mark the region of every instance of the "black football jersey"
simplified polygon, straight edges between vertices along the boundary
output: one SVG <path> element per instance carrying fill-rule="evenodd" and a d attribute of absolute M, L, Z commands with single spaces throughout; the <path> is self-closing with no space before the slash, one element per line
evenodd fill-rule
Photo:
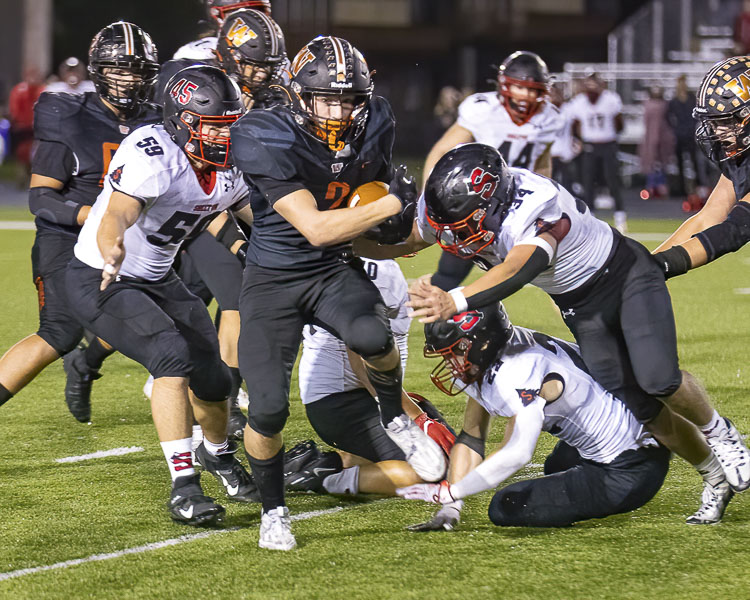
<path fill-rule="evenodd" d="M 53 178 L 66 184 L 60 193 L 67 201 L 92 206 L 101 190 L 111 159 L 124 137 L 141 125 L 160 122 L 161 112 L 156 105 L 145 104 L 139 115 L 126 121 L 119 121 L 113 112 L 104 105 L 94 91 L 83 94 L 43 93 L 34 108 L 34 134 L 36 147 L 32 160 L 32 173 Z M 78 236 L 79 226 L 52 222 L 37 215 L 36 222 L 37 229 L 52 229 Z"/>
<path fill-rule="evenodd" d="M 750 160 L 749 153 L 745 153 L 736 160 L 731 159 L 717 163 L 721 172 L 726 177 L 732 182 L 734 189 L 737 202 L 741 200 L 750 193 Z"/>
<path fill-rule="evenodd" d="M 232 126 L 232 152 L 234 163 L 243 173 L 252 190 L 251 201 L 254 217 L 253 229 L 246 261 L 267 268 L 307 270 L 329 264 L 351 249 L 351 242 L 325 247 L 313 247 L 302 234 L 273 209 L 273 204 L 284 196 L 302 189 L 310 190 L 320 211 L 346 208 L 351 193 L 360 185 L 374 181 L 390 182 L 392 175 L 391 159 L 395 132 L 395 122 L 389 103 L 382 97 L 372 97 L 365 129 L 352 145 L 337 153 L 330 150 L 327 145 L 304 132 L 296 123 L 288 107 L 280 106 L 266 110 L 251 110 Z"/>

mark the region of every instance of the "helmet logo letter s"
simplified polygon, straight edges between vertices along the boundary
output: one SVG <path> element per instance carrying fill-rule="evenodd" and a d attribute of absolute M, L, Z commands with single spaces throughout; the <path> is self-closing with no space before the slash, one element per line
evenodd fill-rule
<path fill-rule="evenodd" d="M 189 103 L 193 96 L 192 92 L 198 89 L 200 87 L 193 82 L 187 80 L 183 78 L 178 81 L 171 89 L 170 94 L 176 101 L 183 105 Z"/>
<path fill-rule="evenodd" d="M 497 186 L 500 176 L 487 172 L 477 166 L 471 173 L 470 178 L 472 188 L 474 192 L 487 201 L 493 194 Z"/>
<path fill-rule="evenodd" d="M 226 39 L 230 46 L 239 47 L 251 40 L 258 38 L 257 33 L 253 30 L 241 19 L 237 19 L 232 25 L 226 35 Z"/>
<path fill-rule="evenodd" d="M 455 315 L 450 319 L 457 324 L 460 329 L 465 332 L 471 331 L 484 316 L 482 312 L 476 311 L 472 311 L 468 312 L 465 312 Z"/>

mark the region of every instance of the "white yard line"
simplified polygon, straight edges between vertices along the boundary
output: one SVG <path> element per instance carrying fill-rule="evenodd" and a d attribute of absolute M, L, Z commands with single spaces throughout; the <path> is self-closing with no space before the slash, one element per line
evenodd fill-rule
<path fill-rule="evenodd" d="M 62 569 L 87 563 L 119 558 L 123 556 L 143 553 L 210 537 L 215 535 L 239 531 L 247 528 L 232 527 L 228 529 L 208 531 L 187 535 L 104 554 L 97 554 L 82 558 L 60 562 L 53 564 L 16 570 L 0 574 L 0 581 L 7 580 L 41 572 Z M 327 509 L 300 513 L 291 515 L 291 521 L 301 521 L 336 513 L 346 510 L 343 506 Z"/>
<path fill-rule="evenodd" d="M 55 462 L 60 463 L 71 463 L 94 459 L 115 456 L 120 456 L 138 452 L 143 452 L 144 448 L 136 446 L 131 447 L 124 447 L 103 451 L 99 451 L 85 455 L 73 456 L 55 459 Z"/>
<path fill-rule="evenodd" d="M 0 230 L 35 230 L 35 225 L 33 221 L 0 221 Z"/>
<path fill-rule="evenodd" d="M 734 288 L 734 293 L 740 295 L 750 295 L 750 288 L 736 288 L 735 290 Z"/>

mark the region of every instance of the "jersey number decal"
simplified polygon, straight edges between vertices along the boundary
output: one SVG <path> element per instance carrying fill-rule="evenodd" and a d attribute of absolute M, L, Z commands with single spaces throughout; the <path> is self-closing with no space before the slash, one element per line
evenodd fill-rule
<path fill-rule="evenodd" d="M 150 156 L 163 155 L 164 153 L 163 149 L 158 143 L 154 137 L 148 137 L 136 143 L 136 146 L 143 149 L 146 155 Z"/>
<path fill-rule="evenodd" d="M 328 186 L 325 199 L 333 203 L 329 207 L 329 209 L 333 209 L 338 208 L 349 195 L 350 186 L 346 182 L 331 181 Z"/>
<path fill-rule="evenodd" d="M 179 243 L 193 228 L 191 227 L 199 220 L 199 215 L 178 211 L 169 218 L 160 228 L 155 234 L 148 235 L 146 239 L 153 244 L 161 247 L 166 245 Z M 215 213 L 205 216 L 199 226 L 194 229 L 199 232 L 204 227 L 215 217 Z M 163 236 L 162 238 L 157 236 Z"/>
<path fill-rule="evenodd" d="M 119 143 L 104 142 L 102 145 L 102 153 L 103 171 L 98 184 L 100 188 L 103 187 L 104 178 L 105 178 L 108 172 L 111 161 L 115 153 L 119 146 Z"/>
<path fill-rule="evenodd" d="M 534 142 L 528 142 L 523 148 L 511 165 L 509 157 L 511 144 L 511 140 L 506 140 L 498 149 L 503 157 L 510 166 L 528 169 L 529 170 L 534 146 Z"/>
<path fill-rule="evenodd" d="M 174 99 L 182 105 L 189 103 L 193 96 L 193 91 L 197 90 L 199 86 L 195 83 L 182 78 L 171 88 L 170 94 Z"/>

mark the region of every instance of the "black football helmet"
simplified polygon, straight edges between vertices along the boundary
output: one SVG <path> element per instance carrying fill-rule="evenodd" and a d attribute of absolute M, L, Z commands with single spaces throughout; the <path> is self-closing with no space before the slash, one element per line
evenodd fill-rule
<path fill-rule="evenodd" d="M 443 358 L 442 362 L 435 367 L 430 376 L 432 383 L 445 394 L 455 396 L 480 379 L 505 347 L 513 335 L 513 327 L 502 303 L 496 303 L 477 310 L 460 313 L 445 321 L 437 321 L 425 325 L 425 338 L 424 357 L 429 358 Z"/>
<path fill-rule="evenodd" d="M 750 148 L 750 56 L 736 56 L 716 63 L 708 72 L 701 83 L 696 96 L 696 105 L 693 111 L 693 116 L 698 122 L 696 133 L 696 141 L 704 153 L 711 161 L 720 162 L 740 157 Z"/>
<path fill-rule="evenodd" d="M 252 97 L 262 89 L 273 83 L 278 83 L 281 79 L 281 73 L 287 58 L 283 33 L 274 20 L 257 10 L 247 9 L 232 13 L 224 22 L 218 37 L 217 50 L 221 67 L 236 81 L 245 95 Z"/>
<path fill-rule="evenodd" d="M 549 94 L 550 82 L 550 75 L 546 64 L 536 53 L 525 51 L 517 51 L 506 58 L 498 69 L 498 91 L 505 107 L 514 122 L 518 125 L 522 125 L 532 118 L 543 104 Z M 533 99 L 519 99 L 512 94 L 510 90 L 511 85 L 522 87 L 534 93 Z"/>
<path fill-rule="evenodd" d="M 363 131 L 367 120 L 369 103 L 373 88 L 370 71 L 362 54 L 348 41 L 332 36 L 319 36 L 310 42 L 298 52 L 291 64 L 291 90 L 292 112 L 298 125 L 315 138 L 327 144 L 331 150 L 338 151 L 356 139 Z M 317 114 L 316 103 L 327 98 L 339 98 L 345 101 L 341 105 L 351 103 L 350 115 L 335 119 Z"/>
<path fill-rule="evenodd" d="M 513 176 L 498 150 L 485 144 L 471 143 L 458 146 L 441 157 L 430 174 L 424 192 L 427 221 L 435 230 L 438 244 L 445 250 L 461 258 L 470 259 L 491 244 L 514 198 L 515 185 Z"/>
<path fill-rule="evenodd" d="M 105 27 L 96 34 L 90 46 L 88 72 L 100 97 L 113 106 L 125 116 L 131 116 L 139 111 L 142 104 L 151 98 L 159 71 L 159 67 L 157 50 L 149 34 L 136 25 L 123 21 L 118 21 Z"/>
<path fill-rule="evenodd" d="M 254 9 L 262 12 L 269 17 L 271 16 L 271 4 L 270 0 L 204 0 L 207 13 L 210 21 L 217 30 L 221 27 L 223 23 L 230 14 L 241 9 Z"/>
<path fill-rule="evenodd" d="M 165 130 L 169 133 L 173 141 L 190 156 L 203 162 L 221 168 L 231 168 L 231 163 L 229 126 L 235 122 L 245 111 L 238 86 L 220 68 L 204 65 L 194 65 L 179 71 L 170 79 L 165 88 L 163 112 Z"/>

